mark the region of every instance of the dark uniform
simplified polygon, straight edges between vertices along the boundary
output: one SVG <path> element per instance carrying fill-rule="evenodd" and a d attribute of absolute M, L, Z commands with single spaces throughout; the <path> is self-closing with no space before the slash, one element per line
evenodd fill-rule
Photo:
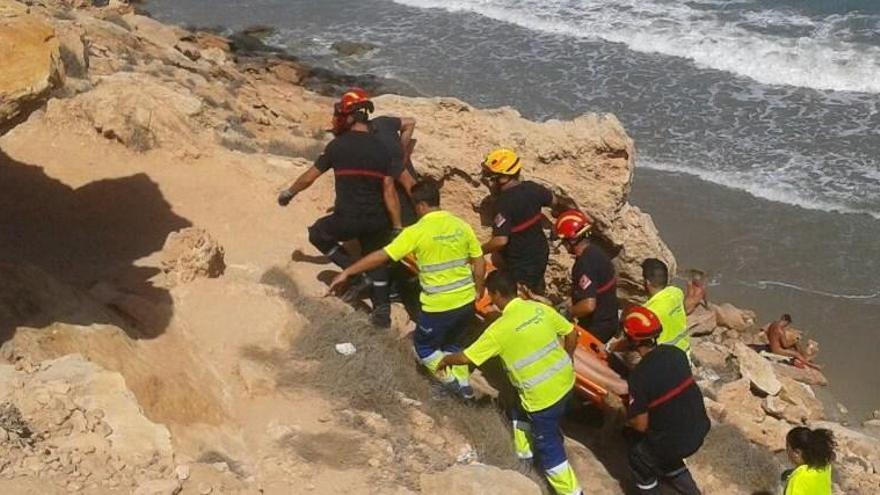
<path fill-rule="evenodd" d="M 572 302 L 576 304 L 585 299 L 596 298 L 596 308 L 590 315 L 578 319 L 578 324 L 605 344 L 619 332 L 618 303 L 616 292 L 616 275 L 610 259 L 601 248 L 591 242 L 587 248 L 576 260 L 572 268 Z"/>
<path fill-rule="evenodd" d="M 637 484 L 642 491 L 650 493 L 659 493 L 658 476 L 662 477 L 674 485 L 679 493 L 700 494 L 683 460 L 696 452 L 701 446 L 710 426 L 701 391 L 694 381 L 687 355 L 678 348 L 668 345 L 658 345 L 655 349 L 645 355 L 632 372 L 628 380 L 630 399 L 627 414 L 631 418 L 647 412 L 649 416 L 649 425 L 646 434 L 632 437 L 629 459 Z"/>
<path fill-rule="evenodd" d="M 524 181 L 519 184 L 498 194 L 495 199 L 493 225 L 493 236 L 508 236 L 508 243 L 500 253 L 505 269 L 516 282 L 524 284 L 534 291 L 542 293 L 544 289 L 544 277 L 549 255 L 549 244 L 542 227 L 543 214 L 542 207 L 551 207 L 553 199 L 553 193 L 542 185 L 529 181 Z"/>
<path fill-rule="evenodd" d="M 383 247 L 389 239 L 391 226 L 383 196 L 383 180 L 391 175 L 390 166 L 392 158 L 385 146 L 373 133 L 349 131 L 333 139 L 318 158 L 314 167 L 323 172 L 333 169 L 335 177 L 336 199 L 333 213 L 318 220 L 309 229 L 309 241 L 342 269 L 347 268 L 354 261 L 339 242 L 358 239 L 363 253 L 368 253 Z M 374 286 L 371 297 L 374 307 L 388 304 L 388 266 L 383 266 L 368 272 Z"/>
<path fill-rule="evenodd" d="M 371 129 L 382 142 L 391 155 L 390 173 L 396 180 L 405 168 L 416 181 L 417 176 L 411 162 L 403 163 L 404 151 L 400 145 L 401 118 L 388 116 L 380 116 L 370 120 Z M 417 216 L 406 190 L 397 180 L 395 184 L 401 208 L 401 219 L 404 226 L 409 226 L 417 221 Z"/>

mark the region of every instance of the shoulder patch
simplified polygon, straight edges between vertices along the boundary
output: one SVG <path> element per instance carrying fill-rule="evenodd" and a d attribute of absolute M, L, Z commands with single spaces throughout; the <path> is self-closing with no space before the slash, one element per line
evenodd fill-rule
<path fill-rule="evenodd" d="M 500 228 L 501 227 L 506 223 L 507 219 L 500 213 L 497 213 L 494 219 L 494 224 L 496 228 Z"/>
<path fill-rule="evenodd" d="M 592 284 L 592 280 L 585 274 L 583 275 L 582 275 L 578 281 L 578 286 L 579 286 L 581 290 L 585 290 Z"/>

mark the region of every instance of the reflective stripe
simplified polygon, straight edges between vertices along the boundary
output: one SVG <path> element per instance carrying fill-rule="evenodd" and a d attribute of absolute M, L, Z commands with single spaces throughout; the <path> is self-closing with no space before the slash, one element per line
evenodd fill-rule
<path fill-rule="evenodd" d="M 694 376 L 689 376 L 677 386 L 671 389 L 655 400 L 648 404 L 648 409 L 653 409 L 665 403 L 679 395 L 695 383 Z"/>
<path fill-rule="evenodd" d="M 614 276 L 607 282 L 596 290 L 597 294 L 601 294 L 606 292 L 615 286 L 617 280 L 616 276 Z"/>
<path fill-rule="evenodd" d="M 423 364 L 427 366 L 432 362 L 443 358 L 446 353 L 439 350 L 437 350 L 432 353 L 426 357 L 419 359 Z"/>
<path fill-rule="evenodd" d="M 550 476 L 556 476 L 565 473 L 570 467 L 569 462 L 566 460 L 558 465 L 553 467 L 546 470 L 546 473 Z"/>
<path fill-rule="evenodd" d="M 421 265 L 419 267 L 420 272 L 427 273 L 442 271 L 450 268 L 454 268 L 467 265 L 469 260 L 467 258 L 463 258 L 440 263 Z"/>
<path fill-rule="evenodd" d="M 685 338 L 689 336 L 689 335 L 686 329 L 680 333 L 673 339 L 667 342 L 663 343 L 667 345 L 677 346 L 677 344 Z M 683 349 L 687 352 L 689 351 L 690 347 L 688 344 L 688 349 Z"/>
<path fill-rule="evenodd" d="M 529 389 L 549 379 L 554 375 L 565 368 L 567 365 L 571 365 L 571 358 L 566 354 L 545 371 L 520 383 L 523 389 Z"/>
<path fill-rule="evenodd" d="M 329 256 L 328 257 L 333 255 L 341 249 L 341 246 L 338 244 L 332 248 L 326 253 L 325 252 L 325 256 Z"/>
<path fill-rule="evenodd" d="M 517 420 L 513 420 L 512 422 L 513 424 L 513 428 L 522 431 L 529 432 L 531 431 L 531 427 L 530 423 L 522 421 Z"/>
<path fill-rule="evenodd" d="M 554 350 L 558 347 L 558 343 L 554 340 L 534 353 L 517 361 L 513 365 L 514 369 L 519 370 L 527 366 L 536 362 Z"/>
<path fill-rule="evenodd" d="M 428 294 L 435 294 L 449 291 L 473 284 L 473 278 L 470 276 L 451 283 L 440 285 L 422 285 L 422 290 Z"/>
<path fill-rule="evenodd" d="M 539 222 L 543 217 L 544 219 L 543 213 L 539 212 L 539 213 L 523 222 L 512 227 L 511 230 L 512 233 L 518 233 L 526 230 Z"/>
<path fill-rule="evenodd" d="M 372 284 L 375 287 L 383 287 L 388 285 L 388 282 L 386 281 L 373 281 Z"/>
<path fill-rule="evenodd" d="M 533 459 L 533 454 L 532 452 L 524 453 L 526 452 L 520 453 L 518 451 L 517 456 L 519 459 L 526 460 Z"/>
<path fill-rule="evenodd" d="M 636 483 L 637 487 L 642 490 L 650 490 L 657 487 L 659 485 L 659 481 L 655 479 L 652 483 L 645 485 L 638 483 Z"/>

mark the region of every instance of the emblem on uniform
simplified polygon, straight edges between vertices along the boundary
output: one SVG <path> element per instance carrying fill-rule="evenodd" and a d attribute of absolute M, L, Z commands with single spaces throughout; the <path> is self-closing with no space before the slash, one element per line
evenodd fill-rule
<path fill-rule="evenodd" d="M 586 275 L 582 275 L 579 280 L 578 284 L 581 290 L 586 290 L 592 283 L 591 279 Z"/>
<path fill-rule="evenodd" d="M 496 228 L 500 228 L 502 226 L 507 222 L 506 218 L 500 213 L 495 216 L 494 223 Z"/>

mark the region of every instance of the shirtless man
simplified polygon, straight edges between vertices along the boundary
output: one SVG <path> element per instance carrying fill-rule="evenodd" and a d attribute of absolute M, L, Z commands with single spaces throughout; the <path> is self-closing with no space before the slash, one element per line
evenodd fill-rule
<path fill-rule="evenodd" d="M 793 318 L 788 314 L 783 314 L 780 319 L 771 323 L 766 330 L 770 351 L 775 354 L 794 358 L 810 366 L 816 366 L 811 363 L 809 358 L 797 347 L 797 338 L 792 338 L 787 334 L 786 329 L 791 323 Z"/>

